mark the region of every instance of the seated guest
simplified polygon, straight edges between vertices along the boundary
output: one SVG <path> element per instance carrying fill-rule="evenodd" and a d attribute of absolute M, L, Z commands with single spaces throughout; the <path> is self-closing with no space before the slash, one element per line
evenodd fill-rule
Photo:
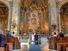
<path fill-rule="evenodd" d="M 51 37 L 57 37 L 58 35 L 59 34 L 55 31 L 53 32 L 52 33 Z"/>
<path fill-rule="evenodd" d="M 13 37 L 11 35 L 11 32 L 9 30 L 7 33 L 7 37 L 9 38 Z"/>
<path fill-rule="evenodd" d="M 1 31 L 0 33 L 0 46 L 3 47 L 5 46 L 5 36 Z"/>
<path fill-rule="evenodd" d="M 19 40 L 22 39 L 22 35 L 21 32 L 19 32 L 18 37 Z"/>
<path fill-rule="evenodd" d="M 55 31 L 53 36 L 56 37 L 57 37 L 57 35 Z"/>
<path fill-rule="evenodd" d="M 17 36 L 15 34 L 15 32 L 12 32 L 11 36 L 13 37 Z"/>
<path fill-rule="evenodd" d="M 64 37 L 64 33 L 62 32 L 60 32 L 59 35 L 60 37 Z"/>

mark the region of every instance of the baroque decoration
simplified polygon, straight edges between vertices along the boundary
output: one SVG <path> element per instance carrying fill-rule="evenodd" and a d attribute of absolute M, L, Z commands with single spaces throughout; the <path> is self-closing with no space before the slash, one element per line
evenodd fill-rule
<path fill-rule="evenodd" d="M 47 0 L 21 0 L 22 3 L 21 5 L 21 10 L 24 10 L 22 11 L 23 14 L 26 14 L 24 16 L 23 15 L 21 17 L 23 17 L 22 19 L 24 19 L 24 21 L 23 22 L 25 22 L 25 23 L 23 23 L 25 25 L 25 27 L 27 27 L 26 31 L 29 31 L 31 28 L 33 32 L 37 31 L 39 27 L 42 32 L 44 30 L 45 33 L 44 25 L 45 26 L 45 22 L 48 22 L 48 14 L 47 13 L 48 13 L 48 10 L 47 9 L 48 9 L 48 5 L 47 4 L 48 4 L 48 1 Z M 25 25 L 25 23 L 28 25 Z M 25 19 L 24 17 L 26 17 Z M 47 20 L 45 20 L 47 18 Z M 21 31 L 22 31 L 22 28 Z M 26 3 L 28 3 L 26 4 Z M 26 20 L 26 21 L 25 20 Z M 21 22 L 22 22 L 22 21 Z"/>

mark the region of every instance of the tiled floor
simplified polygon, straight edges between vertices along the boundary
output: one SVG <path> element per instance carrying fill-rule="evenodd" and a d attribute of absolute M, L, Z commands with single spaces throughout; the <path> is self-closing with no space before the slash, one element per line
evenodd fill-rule
<path fill-rule="evenodd" d="M 40 46 L 42 50 L 43 51 L 58 51 L 56 50 L 49 49 L 49 45 L 47 39 L 46 38 L 42 38 L 42 41 L 40 42 L 45 42 L 40 45 Z M 25 49 L 23 46 L 23 48 L 16 50 L 12 50 L 15 51 L 28 51 L 28 50 L 25 46 Z"/>
<path fill-rule="evenodd" d="M 43 47 L 42 50 L 43 51 L 49 51 L 48 45 L 47 45 Z"/>
<path fill-rule="evenodd" d="M 49 44 L 45 44 L 42 48 L 41 46 L 42 50 L 43 51 L 57 51 L 55 50 L 49 49 Z M 16 51 L 29 51 L 25 49 L 27 48 L 21 48 L 23 49 L 13 50 Z"/>

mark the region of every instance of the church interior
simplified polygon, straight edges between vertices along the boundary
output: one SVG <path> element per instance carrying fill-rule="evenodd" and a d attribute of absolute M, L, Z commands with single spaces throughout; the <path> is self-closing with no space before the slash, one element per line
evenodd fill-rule
<path fill-rule="evenodd" d="M 67 19 L 68 15 L 68 0 L 0 0 L 0 51 L 68 51 L 68 17 Z"/>

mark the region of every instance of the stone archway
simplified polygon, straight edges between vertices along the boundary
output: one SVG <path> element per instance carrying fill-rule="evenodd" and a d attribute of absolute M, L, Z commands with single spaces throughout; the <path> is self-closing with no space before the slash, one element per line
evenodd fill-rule
<path fill-rule="evenodd" d="M 60 17 L 61 27 L 61 31 L 66 32 L 64 33 L 68 33 L 68 2 L 63 5 L 62 6 L 60 9 Z"/>
<path fill-rule="evenodd" d="M 9 9 L 8 8 L 4 3 L 0 1 L 0 30 L 4 31 L 4 33 L 7 28 L 8 24 L 8 13 Z"/>

